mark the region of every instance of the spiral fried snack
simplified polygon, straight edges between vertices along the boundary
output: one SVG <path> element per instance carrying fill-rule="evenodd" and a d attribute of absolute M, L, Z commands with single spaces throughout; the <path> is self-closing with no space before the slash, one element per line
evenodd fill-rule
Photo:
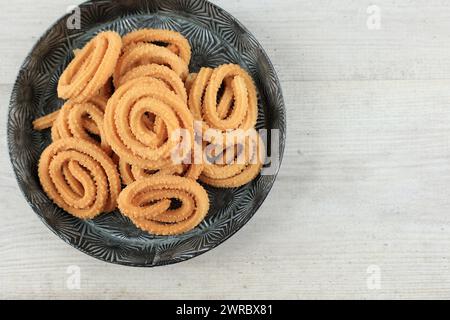
<path fill-rule="evenodd" d="M 183 37 L 180 33 L 173 31 L 168 30 L 150 29 L 142 29 L 129 33 L 123 37 L 123 42 L 124 52 L 125 52 L 136 44 L 143 43 L 159 44 L 163 44 L 167 46 L 167 49 L 176 54 L 184 61 L 187 66 L 190 62 L 191 56 L 191 48 L 187 39 Z"/>
<path fill-rule="evenodd" d="M 123 84 L 131 80 L 143 77 L 149 77 L 157 79 L 163 81 L 169 89 L 170 89 L 175 93 L 187 104 L 187 96 L 186 89 L 181 79 L 174 71 L 167 67 L 163 65 L 153 64 L 148 64 L 134 68 L 129 71 L 122 77 L 118 81 L 117 86 L 119 87 Z"/>
<path fill-rule="evenodd" d="M 33 129 L 40 131 L 53 127 L 53 126 L 59 115 L 61 110 L 59 109 L 47 115 L 41 117 L 33 121 Z M 93 121 L 87 115 L 81 119 L 82 125 L 85 129 L 89 131 L 90 133 L 98 135 L 99 133 L 98 129 Z M 107 99 L 102 96 L 96 96 L 89 99 L 89 103 L 93 104 L 104 112 L 105 106 L 106 108 Z M 57 132 L 54 132 L 55 136 L 52 138 L 59 138 Z"/>
<path fill-rule="evenodd" d="M 240 66 L 232 64 L 226 64 L 215 69 L 203 68 L 199 71 L 191 85 L 189 96 L 189 107 L 196 120 L 203 120 L 206 126 L 217 129 L 222 130 L 240 129 L 247 130 L 255 126 L 257 117 L 257 95 L 255 86 L 250 76 Z M 224 90 L 218 104 L 218 92 L 224 84 Z"/>
<path fill-rule="evenodd" d="M 59 98 L 70 99 L 74 102 L 83 102 L 99 93 L 102 88 L 107 84 L 108 80 L 112 75 L 120 54 L 122 46 L 122 39 L 118 33 L 110 31 L 99 33 L 99 34 L 89 42 L 88 42 L 84 48 L 79 51 L 60 77 L 57 90 Z"/>
<path fill-rule="evenodd" d="M 131 45 L 124 52 L 118 61 L 114 73 L 114 84 L 117 89 L 122 77 L 131 70 L 139 66 L 150 64 L 166 65 L 171 69 L 183 80 L 188 76 L 188 64 L 178 56 L 167 48 L 148 43 L 136 43 L 138 44 Z"/>
<path fill-rule="evenodd" d="M 118 206 L 122 213 L 130 218 L 136 226 L 147 232 L 158 235 L 170 235 L 184 233 L 194 228 L 203 220 L 207 213 L 209 208 L 209 201 L 208 196 L 204 188 L 194 180 L 177 176 L 167 175 L 156 175 L 149 178 L 144 178 L 136 181 L 127 186 L 121 193 L 118 200 Z M 173 199 L 177 199 L 182 205 L 176 209 L 170 209 Z"/>
<path fill-rule="evenodd" d="M 118 88 L 107 104 L 104 120 L 104 128 L 106 140 L 123 161 L 145 169 L 158 170 L 171 164 L 171 153 L 181 141 L 172 138 L 176 130 L 184 129 L 188 132 L 190 143 L 193 147 L 193 120 L 192 115 L 184 102 L 161 81 L 154 78 L 143 77 L 128 81 Z"/>
<path fill-rule="evenodd" d="M 77 103 L 67 102 L 60 110 L 58 116 L 53 125 L 51 133 L 52 133 L 52 140 L 55 141 L 60 139 L 73 137 L 99 145 L 106 153 L 110 153 L 111 149 L 104 137 L 103 123 L 104 113 L 104 101 L 99 98 L 96 105 L 92 102 Z M 99 136 L 101 143 L 97 142 L 91 135 L 95 135 Z"/>
<path fill-rule="evenodd" d="M 103 212 L 114 211 L 121 188 L 119 175 L 116 167 L 109 156 L 100 148 L 94 144 L 74 138 L 66 138 L 54 142 L 45 149 L 40 158 L 38 169 L 39 179 L 44 190 L 51 199 L 60 207 L 73 215 L 82 219 L 90 219 Z"/>
<path fill-rule="evenodd" d="M 218 154 L 214 154 L 215 159 L 204 166 L 202 173 L 199 179 L 206 184 L 216 187 L 229 188 L 242 186 L 255 178 L 259 173 L 262 167 L 263 161 L 263 150 L 264 144 L 255 130 L 239 141 L 228 141 L 228 143 L 221 146 L 222 151 Z"/>

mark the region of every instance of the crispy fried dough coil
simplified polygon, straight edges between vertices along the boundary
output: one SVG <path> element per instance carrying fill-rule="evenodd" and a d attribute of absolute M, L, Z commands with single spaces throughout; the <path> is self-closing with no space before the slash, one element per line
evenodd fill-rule
<path fill-rule="evenodd" d="M 104 112 L 100 106 L 91 102 L 77 103 L 67 102 L 59 111 L 58 116 L 54 122 L 51 133 L 53 142 L 54 141 L 65 138 L 69 138 L 73 137 L 99 145 L 106 153 L 110 153 L 111 149 L 104 136 L 103 124 Z M 100 142 L 99 142 L 90 135 L 97 135 L 99 138 Z"/>
<path fill-rule="evenodd" d="M 52 127 L 58 116 L 60 112 L 60 109 L 41 117 L 33 121 L 33 128 L 36 130 L 41 131 Z M 98 135 L 99 133 L 98 129 L 94 122 L 88 117 L 83 117 L 82 122 L 82 126 L 90 133 Z M 106 106 L 107 100 L 104 96 L 98 95 L 90 98 L 88 102 L 93 104 L 104 112 Z"/>
<path fill-rule="evenodd" d="M 38 169 L 39 178 L 45 192 L 57 205 L 73 215 L 83 219 L 90 219 L 103 212 L 108 212 L 115 209 L 118 196 L 121 188 L 119 175 L 116 166 L 108 155 L 100 148 L 94 144 L 74 138 L 66 138 L 54 142 L 45 149 L 40 158 Z"/>
<path fill-rule="evenodd" d="M 57 90 L 59 98 L 70 99 L 74 102 L 83 102 L 96 95 L 105 85 L 113 73 L 121 51 L 122 45 L 122 41 L 120 35 L 115 32 L 109 31 L 100 33 L 87 44 L 84 48 L 79 51 L 60 77 Z"/>
<path fill-rule="evenodd" d="M 105 136 L 114 151 L 125 161 L 146 169 L 160 169 L 170 164 L 170 156 L 173 148 L 180 142 L 172 139 L 173 131 L 184 128 L 192 138 L 193 136 L 193 118 L 186 105 L 177 95 L 167 88 L 162 81 L 152 78 L 144 77 L 128 81 L 117 90 L 108 102 L 106 109 L 104 121 Z M 149 128 L 148 119 L 148 114 L 154 115 L 153 128 Z M 166 134 L 162 135 L 157 132 L 158 127 L 165 127 Z"/>
<path fill-rule="evenodd" d="M 203 220 L 207 213 L 209 208 L 209 201 L 208 196 L 204 188 L 194 180 L 177 176 L 167 175 L 155 175 L 150 178 L 146 178 L 135 181 L 126 187 L 121 193 L 118 200 L 118 206 L 122 213 L 130 218 L 136 226 L 148 232 L 158 235 L 168 235 L 184 233 L 194 228 Z M 172 199 L 176 199 L 181 202 L 181 206 L 176 209 L 170 209 Z"/>
<path fill-rule="evenodd" d="M 191 57 L 191 48 L 188 41 L 181 34 L 177 32 L 168 30 L 150 29 L 142 29 L 127 34 L 123 38 L 124 51 L 126 51 L 131 45 L 139 43 L 162 43 L 166 44 L 168 49 L 176 54 L 187 64 L 189 64 Z"/>
<path fill-rule="evenodd" d="M 156 64 L 168 66 L 171 69 L 183 80 L 188 76 L 188 65 L 179 57 L 167 48 L 147 43 L 139 43 L 129 47 L 119 59 L 115 68 L 114 75 L 114 84 L 117 89 L 122 77 L 131 70 L 139 66 L 150 64 Z"/>
<path fill-rule="evenodd" d="M 118 81 L 117 86 L 119 87 L 126 82 L 142 77 L 150 77 L 155 78 L 162 81 L 185 102 L 187 103 L 187 96 L 186 89 L 183 83 L 178 75 L 174 71 L 167 67 L 162 65 L 154 64 L 148 64 L 140 66 L 134 68 L 129 71 Z"/>
<path fill-rule="evenodd" d="M 212 162 L 205 164 L 199 179 L 206 184 L 216 187 L 229 188 L 242 186 L 255 178 L 259 173 L 262 167 L 264 152 L 263 153 L 264 144 L 256 131 L 252 134 L 248 134 L 240 141 L 228 141 L 228 145 L 223 145 L 221 153 L 216 155 L 216 160 L 220 160 L 219 164 Z M 232 152 L 233 157 L 228 157 L 227 152 Z"/>
<path fill-rule="evenodd" d="M 257 95 L 255 86 L 251 78 L 246 71 L 237 65 L 231 64 L 226 64 L 215 69 L 207 68 L 202 68 L 196 76 L 191 85 L 189 93 L 189 107 L 196 120 L 204 120 L 205 126 L 224 131 L 226 130 L 237 129 L 247 130 L 255 126 L 257 117 Z M 218 92 L 222 85 L 225 85 L 223 93 L 218 103 Z"/>

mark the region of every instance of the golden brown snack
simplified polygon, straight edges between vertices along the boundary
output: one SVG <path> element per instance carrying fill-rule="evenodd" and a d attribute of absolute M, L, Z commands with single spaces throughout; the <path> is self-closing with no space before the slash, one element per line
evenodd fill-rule
<path fill-rule="evenodd" d="M 136 180 L 134 176 L 133 175 L 131 168 L 132 168 L 132 165 L 123 160 L 122 160 L 117 156 L 119 160 L 118 159 L 118 164 L 117 164 L 122 183 L 124 185 L 128 185 L 135 181 Z"/>
<path fill-rule="evenodd" d="M 139 66 L 150 64 L 166 65 L 171 69 L 183 80 L 188 76 L 188 65 L 179 57 L 168 49 L 164 47 L 159 46 L 148 43 L 139 43 L 132 46 L 125 51 L 118 61 L 114 73 L 114 84 L 117 89 L 122 77 L 131 70 Z"/>
<path fill-rule="evenodd" d="M 129 33 L 123 37 L 123 41 L 124 51 L 126 51 L 131 47 L 136 44 L 141 43 L 153 43 L 151 44 L 161 43 L 166 44 L 168 49 L 179 56 L 187 65 L 190 63 L 191 57 L 191 48 L 189 42 L 180 33 L 173 31 L 168 30 L 152 29 L 142 29 Z"/>
<path fill-rule="evenodd" d="M 188 103 L 189 108 L 193 115 L 196 120 L 202 121 L 203 119 L 202 107 L 204 94 L 206 90 L 210 78 L 213 71 L 213 69 L 209 68 L 203 67 L 196 75 L 190 86 L 190 89 L 188 93 L 189 98 Z"/>
<path fill-rule="evenodd" d="M 112 75 L 121 51 L 122 45 L 122 41 L 120 35 L 115 32 L 107 31 L 98 34 L 95 38 L 88 42 L 84 48 L 79 51 L 60 77 L 57 90 L 59 98 L 70 99 L 74 102 L 83 102 L 98 94 L 108 81 Z"/>
<path fill-rule="evenodd" d="M 204 120 L 205 126 L 220 130 L 240 129 L 245 130 L 251 129 L 255 126 L 257 117 L 257 95 L 255 86 L 251 78 L 246 71 L 237 65 L 231 64 L 226 64 L 215 69 L 207 68 L 202 68 L 197 75 L 191 86 L 189 94 L 189 107 L 196 120 Z M 222 85 L 225 85 L 224 91 L 218 103 L 218 92 Z"/>
<path fill-rule="evenodd" d="M 127 72 L 123 77 L 121 77 L 117 84 L 118 87 L 127 82 L 134 79 L 144 77 L 151 77 L 163 81 L 167 86 L 170 89 L 180 97 L 183 101 L 187 103 L 187 96 L 186 89 L 181 79 L 174 71 L 167 67 L 163 65 L 153 64 L 149 64 L 136 67 Z"/>
<path fill-rule="evenodd" d="M 203 220 L 207 213 L 209 208 L 209 201 L 207 193 L 201 185 L 191 179 L 176 176 L 166 175 L 157 175 L 152 177 L 138 180 L 127 186 L 121 193 L 118 200 L 118 206 L 122 213 L 130 218 L 136 226 L 148 232 L 158 235 L 170 235 L 184 233 L 194 228 Z M 181 206 L 176 209 L 169 209 L 173 198 L 181 201 Z"/>
<path fill-rule="evenodd" d="M 59 110 L 56 110 L 56 111 L 41 117 L 33 121 L 33 128 L 36 130 L 41 131 L 49 128 L 52 127 L 52 126 L 54 122 L 57 118 L 59 113 Z"/>
<path fill-rule="evenodd" d="M 223 151 L 219 154 L 215 154 L 215 161 L 205 164 L 201 175 L 199 179 L 206 184 L 216 187 L 229 188 L 242 186 L 255 178 L 259 173 L 262 167 L 264 158 L 264 144 L 256 131 L 249 133 L 238 141 L 230 141 L 219 148 Z M 232 155 L 226 154 L 230 152 Z M 209 151 L 206 148 L 205 152 Z"/>
<path fill-rule="evenodd" d="M 119 87 L 109 101 L 105 113 L 104 124 L 105 136 L 114 151 L 126 162 L 147 169 L 156 170 L 171 164 L 171 153 L 180 141 L 173 138 L 177 130 L 185 128 L 193 146 L 193 118 L 184 102 L 161 81 L 153 78 L 144 77 L 132 80 Z M 154 122 L 149 124 L 149 114 L 155 117 Z M 157 128 L 165 128 L 164 131 Z"/>
<path fill-rule="evenodd" d="M 52 127 L 52 140 L 55 141 L 60 139 L 73 137 L 99 145 L 105 152 L 109 154 L 111 153 L 111 149 L 104 137 L 103 123 L 104 113 L 103 111 L 105 107 L 101 107 L 97 104 L 91 102 L 77 103 L 68 102 L 59 110 L 59 114 Z M 100 142 L 93 138 L 92 135 L 98 136 Z M 103 100 L 96 101 L 102 105 Z"/>
<path fill-rule="evenodd" d="M 39 161 L 38 172 L 41 184 L 45 192 L 57 205 L 73 215 L 82 219 L 90 219 L 103 212 L 108 212 L 115 209 L 118 196 L 121 189 L 119 174 L 115 165 L 109 156 L 100 148 L 94 144 L 74 138 L 66 138 L 54 142 L 44 150 Z"/>
<path fill-rule="evenodd" d="M 33 129 L 40 131 L 50 128 L 52 129 L 52 139 L 59 139 L 60 137 L 58 129 L 53 127 L 55 122 L 60 114 L 61 108 L 49 114 L 39 118 L 33 121 Z M 97 126 L 93 120 L 87 115 L 82 117 L 81 124 L 84 129 L 90 133 L 95 135 L 99 135 L 100 133 Z M 96 96 L 89 99 L 88 103 L 94 104 L 97 108 L 101 109 L 103 114 L 107 101 L 107 99 L 102 96 Z"/>

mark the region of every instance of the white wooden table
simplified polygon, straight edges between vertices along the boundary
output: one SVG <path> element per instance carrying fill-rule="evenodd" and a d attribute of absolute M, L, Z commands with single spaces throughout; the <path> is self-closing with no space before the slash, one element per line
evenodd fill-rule
<path fill-rule="evenodd" d="M 2 107 L 0 126 L 1 149 L 0 156 L 0 298 L 178 298 L 450 298 L 450 3 L 437 0 L 302 0 L 227 0 L 213 1 L 235 16 L 251 30 L 266 49 L 277 70 L 283 86 L 288 115 L 288 135 L 285 156 L 278 180 L 264 204 L 251 221 L 231 239 L 209 253 L 183 263 L 161 268 L 145 269 L 121 267 L 97 261 L 68 246 L 43 225 L 25 202 L 18 188 L 8 159 L 6 143 L 6 117 L 11 89 L 20 65 L 36 40 L 70 5 L 80 3 L 74 0 L 0 1 L 0 100 Z M 81 289 L 69 291 L 67 268 L 72 265 L 80 266 Z M 376 9 L 381 9 L 379 30 L 376 19 Z"/>

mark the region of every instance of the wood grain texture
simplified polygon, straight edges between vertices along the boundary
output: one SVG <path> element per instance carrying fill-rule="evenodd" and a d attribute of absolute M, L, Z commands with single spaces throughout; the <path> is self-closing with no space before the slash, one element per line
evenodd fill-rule
<path fill-rule="evenodd" d="M 129 298 L 240 298 L 244 299 L 259 298 L 450 298 L 450 151 L 449 147 L 450 121 L 450 2 L 434 0 L 376 0 L 381 10 L 381 30 L 368 30 L 366 9 L 374 1 L 338 0 L 228 0 L 212 1 L 231 13 L 252 31 L 266 49 L 278 72 L 283 87 L 288 115 L 287 147 L 280 175 L 270 195 L 253 219 L 231 239 L 209 253 L 177 265 L 150 269 L 127 268 L 97 261 L 64 244 L 41 223 L 22 197 L 9 164 L 6 142 L 6 111 L 12 86 L 21 63 L 39 36 L 76 0 L 17 1 L 0 4 L 0 75 L 0 100 L 2 107 L 0 123 L 0 210 L 2 217 L 0 227 L 0 298 L 95 298 L 106 299 Z M 81 269 L 81 290 L 67 290 L 68 265 L 78 265 Z M 381 271 L 381 288 L 373 291 L 367 288 L 367 267 L 377 264 Z"/>

